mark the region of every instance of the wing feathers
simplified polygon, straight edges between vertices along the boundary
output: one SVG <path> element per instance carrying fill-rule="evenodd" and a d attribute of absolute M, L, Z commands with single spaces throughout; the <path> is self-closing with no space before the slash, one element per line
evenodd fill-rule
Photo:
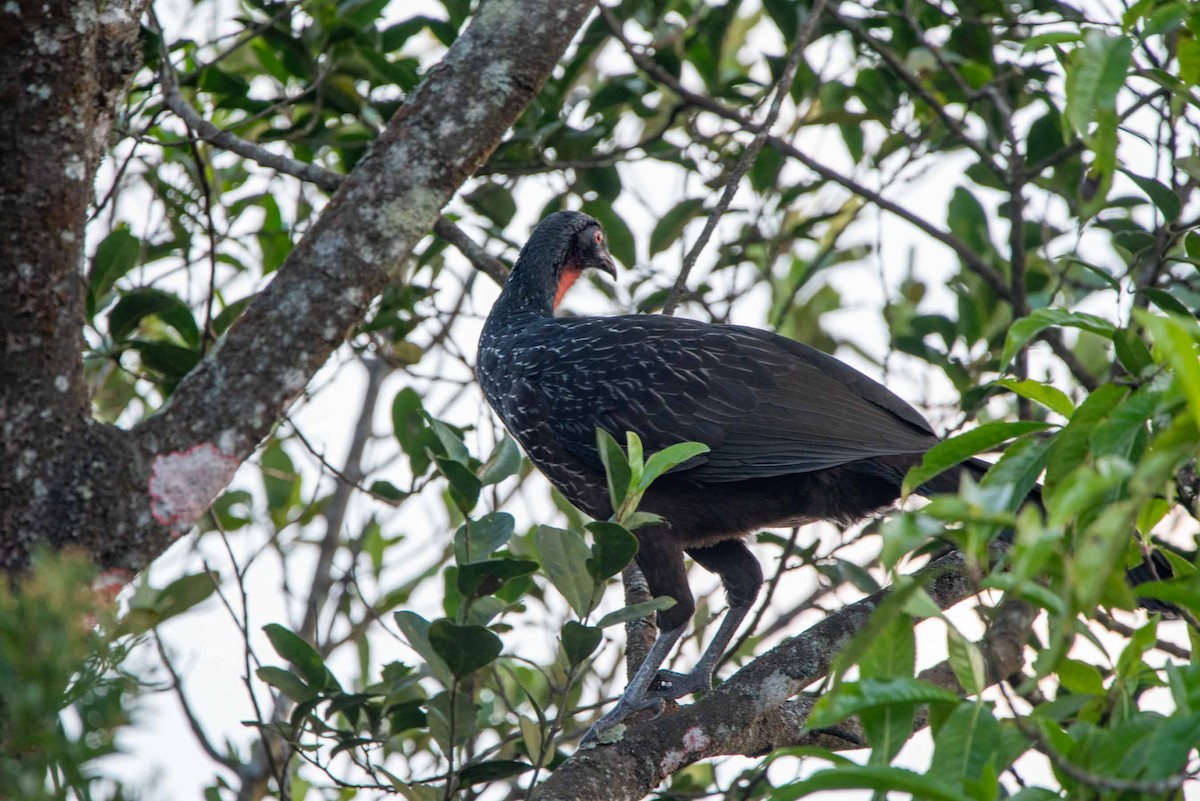
<path fill-rule="evenodd" d="M 522 332 L 531 340 L 519 367 L 523 400 L 541 408 L 561 445 L 594 469 L 601 469 L 593 431 L 600 426 L 619 437 L 625 430 L 638 433 L 648 453 L 685 440 L 709 444 L 711 452 L 685 466 L 682 473 L 701 481 L 724 482 L 820 470 L 875 456 L 924 452 L 938 440 L 923 417 L 889 390 L 833 358 L 801 344 L 760 330 L 651 316 L 547 319 Z M 554 342 L 535 354 L 534 342 Z"/>

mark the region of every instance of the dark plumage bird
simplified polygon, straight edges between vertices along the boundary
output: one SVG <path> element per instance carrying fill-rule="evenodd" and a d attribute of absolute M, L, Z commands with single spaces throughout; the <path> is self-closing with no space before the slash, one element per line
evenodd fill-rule
<path fill-rule="evenodd" d="M 592 517 L 606 520 L 612 513 L 603 466 L 596 445 L 596 428 L 603 428 L 623 442 L 625 431 L 636 432 L 648 454 L 679 442 L 700 441 L 711 449 L 654 482 L 639 508 L 662 516 L 669 524 L 640 528 L 637 561 L 653 594 L 673 597 L 676 606 L 658 614 L 659 638 L 617 705 L 596 725 L 603 730 L 635 712 L 711 686 L 712 670 L 754 601 L 762 582 L 761 568 L 741 538 L 759 529 L 826 520 L 849 523 L 885 508 L 898 498 L 904 475 L 939 439 L 922 415 L 883 386 L 821 351 L 766 331 L 659 316 L 556 318 L 553 314 L 569 287 L 590 267 L 616 275 L 599 222 L 586 214 L 568 211 L 551 214 L 536 227 L 482 330 L 476 372 L 487 400 L 532 461 L 566 498 Z M 685 572 L 684 554 L 721 577 L 731 608 L 693 672 L 683 675 L 658 670 L 692 617 L 695 608 Z M 927 492 L 956 490 L 960 473 L 951 471 L 922 489 Z M 987 465 L 976 461 L 963 469 L 980 473 Z"/>

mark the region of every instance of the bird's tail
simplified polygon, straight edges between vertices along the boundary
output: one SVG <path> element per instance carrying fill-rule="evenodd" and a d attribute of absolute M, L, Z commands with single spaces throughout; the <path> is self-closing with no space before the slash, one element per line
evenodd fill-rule
<path fill-rule="evenodd" d="M 939 493 L 956 493 L 965 474 L 979 481 L 992 465 L 980 459 L 972 459 L 935 477 L 918 488 L 917 492 L 926 496 Z M 1141 563 L 1126 571 L 1126 581 L 1134 588 L 1144 583 L 1172 578 L 1174 574 L 1169 560 L 1160 551 L 1152 551 Z M 1174 617 L 1178 611 L 1173 605 L 1154 599 L 1139 597 L 1138 602 L 1145 609 Z M 1041 484 L 1035 484 L 1031 489 L 1028 496 L 1029 501 L 1035 503 L 1045 512 Z M 1006 532 L 1001 538 L 1009 539 L 1012 535 Z"/>

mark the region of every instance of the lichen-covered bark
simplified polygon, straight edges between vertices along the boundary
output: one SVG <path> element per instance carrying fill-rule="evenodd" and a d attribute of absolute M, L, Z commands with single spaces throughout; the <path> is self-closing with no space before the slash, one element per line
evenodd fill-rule
<path fill-rule="evenodd" d="M 827 674 L 840 650 L 863 628 L 888 591 L 883 590 L 833 614 L 811 628 L 757 658 L 700 701 L 654 721 L 629 726 L 620 741 L 577 752 L 529 796 L 532 801 L 632 801 L 643 798 L 672 773 L 703 759 L 730 754 L 754 755 L 798 742 L 796 737 L 812 706 L 788 699 Z M 918 572 L 917 577 L 940 608 L 947 608 L 976 593 L 961 555 L 952 553 Z"/>
<path fill-rule="evenodd" d="M 115 117 L 117 104 L 138 61 L 138 20 L 148 0 L 112 0 L 106 3 L 83 0 L 12 0 L 0 6 L 0 170 L 0 341 L 4 350 L 0 363 L 0 568 L 24 564 L 32 547 L 40 543 L 56 546 L 79 540 L 79 526 L 110 525 L 125 513 L 115 506 L 125 500 L 115 490 L 137 462 L 133 449 L 115 432 L 92 426 L 82 372 L 84 263 L 84 228 L 94 175 Z"/>
<path fill-rule="evenodd" d="M 484 162 L 543 83 L 592 9 L 596 0 L 489 0 L 395 118 L 270 284 L 155 416 L 130 433 L 91 423 L 81 367 L 83 226 L 95 168 L 129 68 L 144 0 L 98 3 L 60 1 L 49 5 L 6 3 L 0 13 L 0 95 L 7 113 L 0 120 L 0 209 L 6 224 L 0 251 L 0 325 L 6 355 L 0 365 L 0 424 L 4 432 L 0 489 L 0 568 L 20 567 L 37 543 L 81 545 L 101 567 L 140 570 L 191 524 L 258 444 L 390 280 L 458 187 Z"/>

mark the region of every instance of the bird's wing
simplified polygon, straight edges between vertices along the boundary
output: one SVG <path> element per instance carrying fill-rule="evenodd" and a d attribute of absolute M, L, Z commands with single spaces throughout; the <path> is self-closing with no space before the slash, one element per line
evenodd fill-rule
<path fill-rule="evenodd" d="M 753 329 L 650 316 L 546 320 L 547 330 L 527 332 L 542 342 L 538 357 L 529 359 L 521 371 L 519 390 L 539 406 L 558 443 L 593 469 L 602 469 L 595 443 L 595 429 L 603 427 L 623 443 L 626 430 L 637 433 L 648 453 L 678 442 L 695 441 L 706 443 L 711 451 L 681 466 L 680 471 L 699 481 L 722 482 L 815 471 L 876 456 L 925 452 L 938 439 L 920 414 L 887 389 L 835 359 L 794 341 Z"/>

